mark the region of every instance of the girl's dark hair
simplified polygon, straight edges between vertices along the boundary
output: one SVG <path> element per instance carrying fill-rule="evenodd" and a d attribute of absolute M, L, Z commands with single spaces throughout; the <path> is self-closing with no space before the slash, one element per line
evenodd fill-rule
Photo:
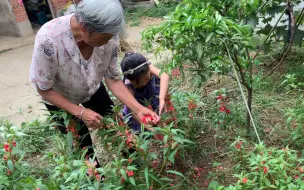
<path fill-rule="evenodd" d="M 126 53 L 121 63 L 121 68 L 123 73 L 130 70 L 131 69 L 133 69 L 146 62 L 147 62 L 147 60 L 143 55 L 136 53 Z M 124 75 L 124 80 L 126 79 L 136 81 L 134 82 L 139 83 L 140 78 L 149 71 L 149 64 L 147 64 L 133 71 L 133 74 L 130 74 Z"/>

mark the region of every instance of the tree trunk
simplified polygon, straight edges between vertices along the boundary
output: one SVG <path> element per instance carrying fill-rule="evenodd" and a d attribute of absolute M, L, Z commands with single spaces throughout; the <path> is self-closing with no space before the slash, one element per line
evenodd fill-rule
<path fill-rule="evenodd" d="M 252 112 L 252 103 L 253 95 L 253 91 L 252 87 L 248 88 L 247 87 L 248 95 L 247 102 L 250 112 L 251 114 Z M 251 119 L 249 114 L 247 111 L 247 118 L 246 122 L 247 130 L 247 134 L 250 134 L 251 124 Z"/>

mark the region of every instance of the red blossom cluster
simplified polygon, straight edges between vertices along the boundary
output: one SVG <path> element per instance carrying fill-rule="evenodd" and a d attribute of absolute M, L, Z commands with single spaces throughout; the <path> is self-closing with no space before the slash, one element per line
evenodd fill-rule
<path fill-rule="evenodd" d="M 193 111 L 198 107 L 193 100 L 190 100 L 189 103 L 188 107 L 189 111 Z"/>
<path fill-rule="evenodd" d="M 176 69 L 173 69 L 171 73 L 172 76 L 175 77 L 179 77 L 180 75 L 180 71 L 177 67 Z"/>
<path fill-rule="evenodd" d="M 128 170 L 126 170 L 126 173 L 128 177 L 133 177 L 134 175 L 134 171 Z M 120 182 L 123 183 L 125 182 L 125 180 L 121 175 L 121 179 Z"/>
<path fill-rule="evenodd" d="M 3 155 L 3 158 L 4 162 L 7 162 L 9 158 L 13 160 L 12 161 L 14 164 L 17 158 L 16 156 L 12 155 L 12 151 L 13 147 L 16 147 L 17 145 L 18 144 L 14 141 L 10 142 L 12 143 L 5 142 L 3 146 L 4 149 L 8 154 Z M 7 176 L 13 175 L 12 174 L 13 172 L 9 169 L 7 169 L 6 172 Z"/>
<path fill-rule="evenodd" d="M 126 137 L 126 145 L 129 147 L 127 148 L 132 148 L 134 146 L 133 143 L 133 138 L 134 136 L 127 128 L 124 133 L 124 134 L 119 131 L 118 130 L 117 135 L 121 136 L 122 137 Z"/>
<path fill-rule="evenodd" d="M 87 167 L 88 167 L 87 173 L 89 177 L 90 177 L 94 176 L 97 181 L 101 181 L 101 176 L 98 172 L 97 170 L 96 172 L 96 167 L 97 163 L 95 160 L 94 163 L 92 163 L 87 160 L 85 162 Z"/>
<path fill-rule="evenodd" d="M 242 183 L 245 184 L 246 184 L 248 180 L 249 179 L 245 177 L 243 178 L 242 179 Z"/>
<path fill-rule="evenodd" d="M 171 101 L 171 96 L 168 94 L 165 99 L 166 105 L 166 112 L 170 114 L 175 113 L 176 112 L 173 104 Z"/>
<path fill-rule="evenodd" d="M 71 120 L 66 130 L 68 131 L 66 132 L 71 131 L 74 137 L 78 139 L 81 137 L 78 135 L 78 132 L 76 128 L 76 122 L 73 120 Z"/>
<path fill-rule="evenodd" d="M 243 142 L 241 141 L 239 141 L 235 143 L 235 148 L 239 150 L 240 149 L 241 149 Z"/>
<path fill-rule="evenodd" d="M 193 178 L 196 179 L 200 177 L 203 170 L 203 168 L 200 168 L 196 167 L 195 170 L 196 174 L 193 174 Z"/>
<path fill-rule="evenodd" d="M 227 104 L 229 103 L 228 96 L 218 95 L 216 99 L 219 101 L 220 105 L 219 109 L 221 113 L 222 112 L 226 112 L 226 114 L 230 114 L 230 112 L 231 112 L 229 108 L 227 108 Z"/>
<path fill-rule="evenodd" d="M 142 123 L 147 124 L 149 120 L 152 121 L 155 119 L 150 115 L 146 115 L 141 118 Z"/>

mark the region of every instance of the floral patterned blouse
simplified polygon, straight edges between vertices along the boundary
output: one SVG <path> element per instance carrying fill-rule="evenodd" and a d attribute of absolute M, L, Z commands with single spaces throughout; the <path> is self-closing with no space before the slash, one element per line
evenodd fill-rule
<path fill-rule="evenodd" d="M 118 37 L 114 37 L 106 44 L 100 47 L 95 47 L 92 56 L 88 61 L 84 59 L 76 43 L 71 30 L 70 21 L 73 14 L 61 17 L 60 17 L 49 22 L 42 26 L 36 36 L 34 50 L 32 58 L 32 63 L 30 69 L 30 81 L 42 90 L 53 89 L 72 102 L 78 104 L 88 101 L 97 90 L 104 77 L 119 80 L 120 78 L 120 71 L 117 64 L 118 49 L 119 41 Z"/>

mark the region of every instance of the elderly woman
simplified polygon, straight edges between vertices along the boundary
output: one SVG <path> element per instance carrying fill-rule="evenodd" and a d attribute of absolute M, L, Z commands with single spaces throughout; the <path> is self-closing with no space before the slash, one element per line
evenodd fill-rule
<path fill-rule="evenodd" d="M 103 79 L 111 92 L 124 104 L 130 108 L 137 119 L 141 118 L 145 115 L 151 115 L 154 117 L 152 122 L 158 122 L 159 118 L 156 114 L 137 102 L 125 86 L 120 78 L 120 72 L 117 64 L 118 46 L 118 35 L 124 24 L 123 10 L 118 0 L 82 0 L 77 7 L 76 14 L 60 17 L 45 24 L 39 31 L 36 37 L 30 73 L 30 80 L 35 86 L 44 101 L 47 108 L 50 112 L 62 109 L 71 114 L 86 124 L 78 132 L 81 137 L 80 142 L 81 147 L 87 146 L 91 147 L 92 143 L 88 128 L 96 129 L 102 127 L 101 119 L 106 114 L 111 112 L 111 108 L 113 104 L 108 94 L 102 81 Z M 93 149 L 89 148 L 89 154 L 93 154 Z M 62 132 L 66 132 L 65 128 Z"/>

